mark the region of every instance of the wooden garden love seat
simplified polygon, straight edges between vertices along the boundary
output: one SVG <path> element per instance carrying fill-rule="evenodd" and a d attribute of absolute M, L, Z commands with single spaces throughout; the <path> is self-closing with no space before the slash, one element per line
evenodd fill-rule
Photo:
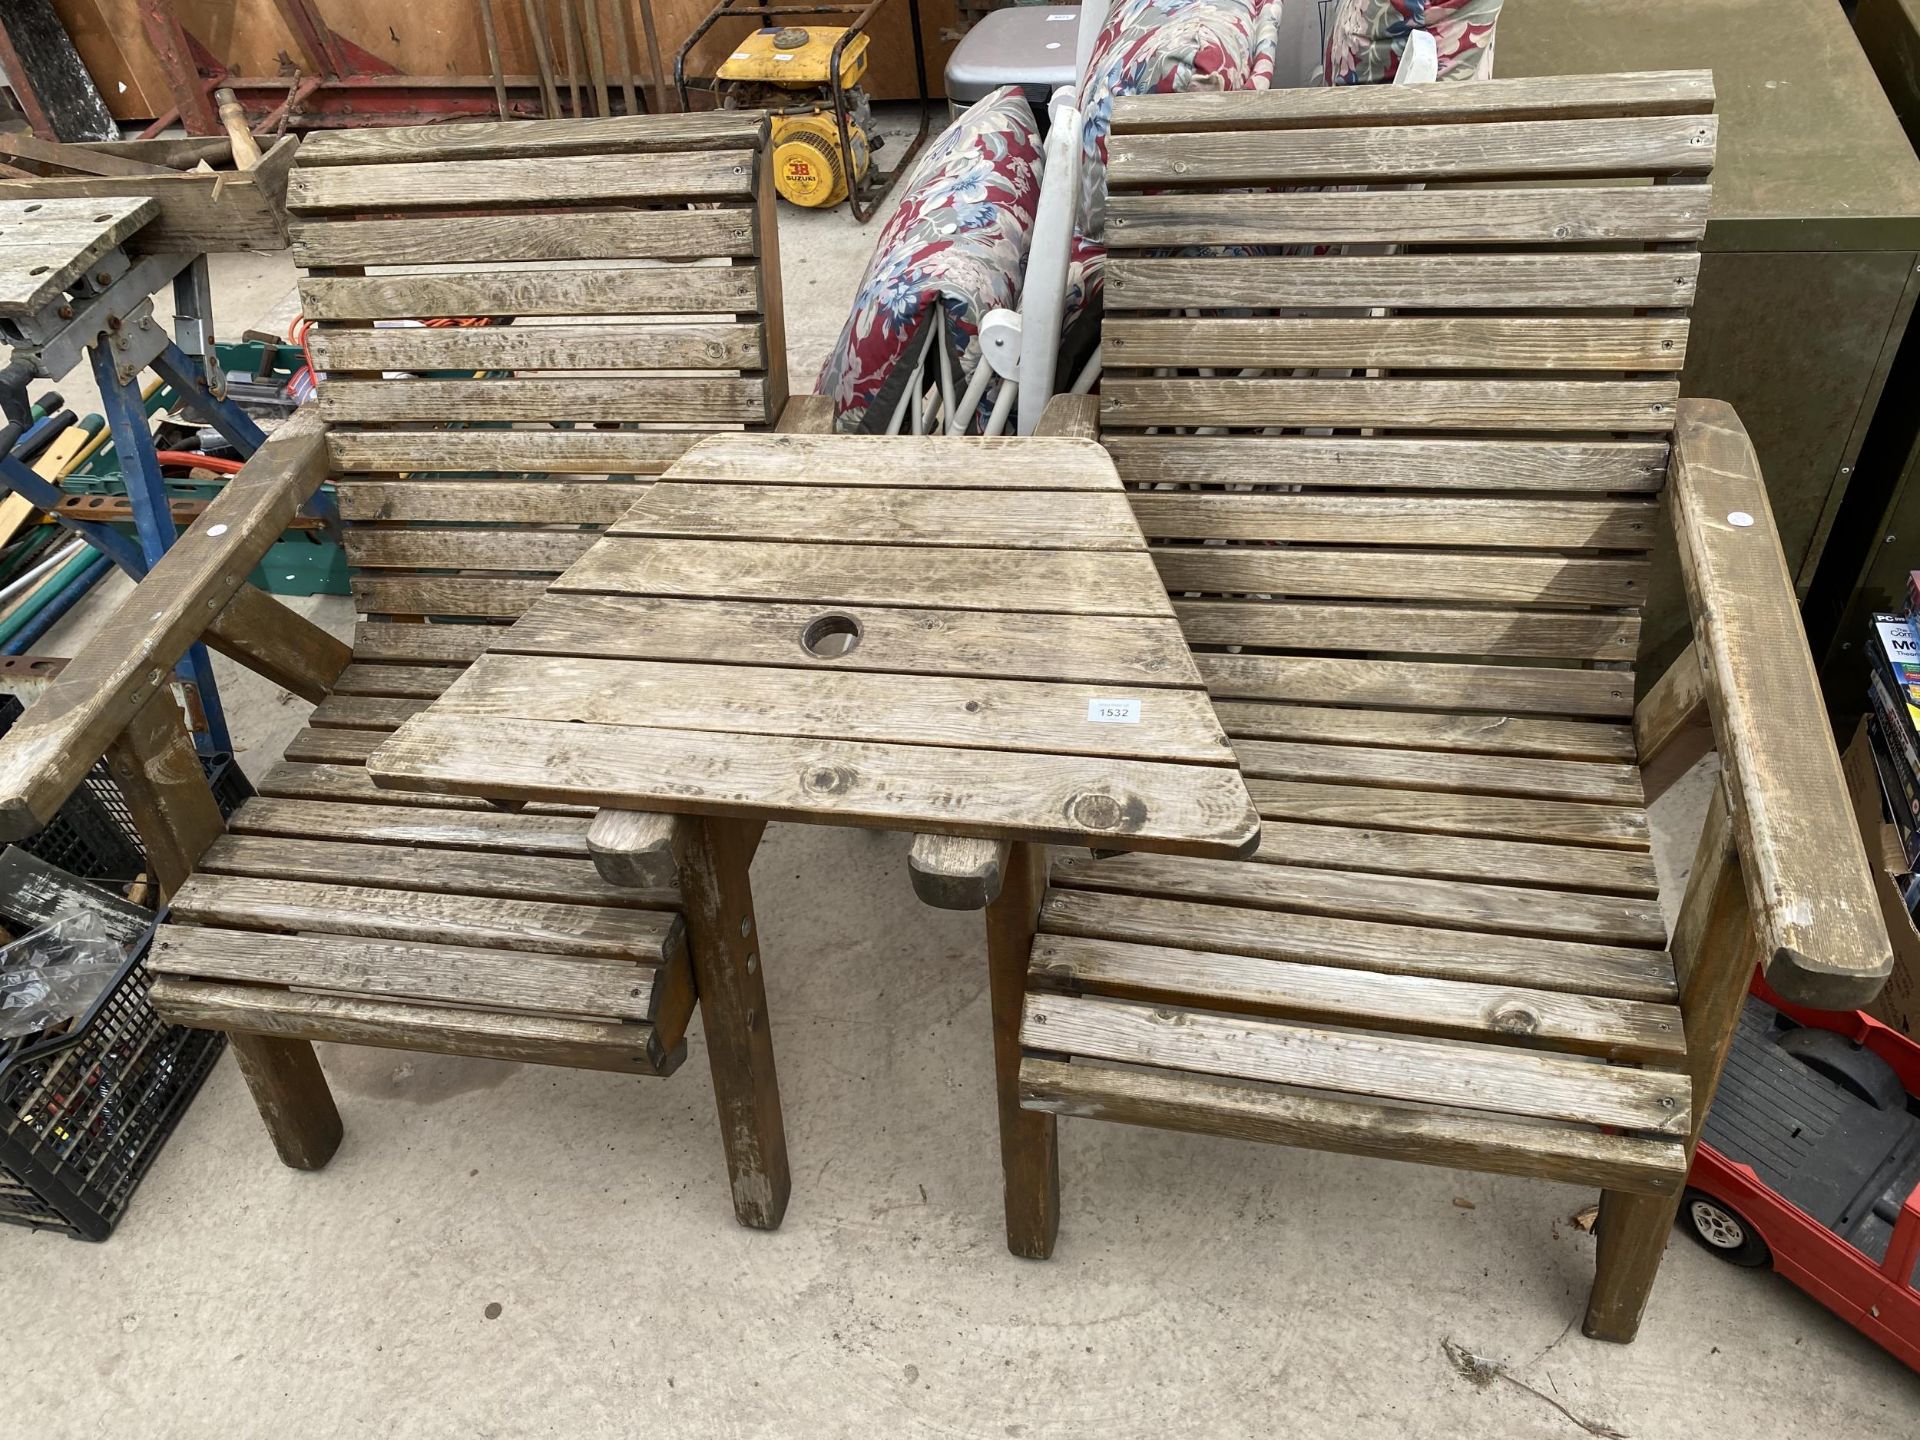
<path fill-rule="evenodd" d="M 666 1076 L 679 1065 L 696 1000 L 703 1005 L 739 1219 L 769 1229 L 781 1219 L 788 1182 L 761 974 L 737 944 L 711 944 L 699 917 L 683 917 L 674 880 L 675 826 L 630 816 L 602 829 L 608 848 L 631 858 L 630 884 L 603 881 L 592 858 L 592 811 L 551 805 L 509 814 L 480 802 L 376 790 L 361 763 L 386 734 L 445 687 L 690 444 L 716 429 L 771 427 L 787 404 L 778 262 L 764 114 L 453 125 L 327 134 L 305 146 L 288 195 L 320 395 L 273 436 L 0 745 L 0 812 L 16 836 L 41 823 L 104 750 L 128 792 L 172 912 L 150 954 L 153 1003 L 168 1020 L 226 1031 L 282 1159 L 304 1169 L 325 1164 L 342 1132 L 310 1042 L 328 1040 Z M 165 674 L 200 633 L 320 706 L 225 829 L 202 783 Z M 361 622 L 350 649 L 241 584 L 293 513 L 333 473 Z"/>
<path fill-rule="evenodd" d="M 1057 1225 L 1056 1115 L 1084 1116 L 1597 1185 L 1603 1192 L 1589 1335 L 1633 1338 L 1755 961 L 1786 999 L 1838 1008 L 1868 1001 L 1891 959 L 1754 453 L 1729 406 L 1678 397 L 1716 138 L 1711 76 L 1682 73 L 1120 99 L 1113 108 L 1100 422 L 1265 823 L 1260 850 L 1245 863 L 1136 856 L 1057 859 L 1035 914 L 1023 1009 L 995 1004 L 1018 1065 L 1001 1068 L 1010 1247 L 1044 1256 Z M 1645 803 L 1710 732 L 1723 771 L 1673 933 L 1662 923 Z M 1694 642 L 1637 704 L 1634 665 L 1654 554 L 1677 554 Z"/>

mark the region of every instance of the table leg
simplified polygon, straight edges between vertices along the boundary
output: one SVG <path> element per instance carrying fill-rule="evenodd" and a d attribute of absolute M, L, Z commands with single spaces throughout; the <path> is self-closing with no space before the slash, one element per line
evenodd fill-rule
<path fill-rule="evenodd" d="M 1008 1248 L 1013 1254 L 1042 1260 L 1051 1254 L 1058 1229 L 1059 1193 L 1056 1116 L 1022 1108 L 1019 1101 L 1020 1031 L 1029 958 L 1048 873 L 1047 846 L 1017 843 L 1010 847 L 1001 893 L 987 907 L 987 939 L 992 1021 Z"/>
<path fill-rule="evenodd" d="M 683 905 L 737 1219 L 745 1226 L 770 1230 L 779 1226 L 790 1194 L 790 1178 L 748 870 L 762 823 L 702 816 L 691 820 L 679 871 Z"/>

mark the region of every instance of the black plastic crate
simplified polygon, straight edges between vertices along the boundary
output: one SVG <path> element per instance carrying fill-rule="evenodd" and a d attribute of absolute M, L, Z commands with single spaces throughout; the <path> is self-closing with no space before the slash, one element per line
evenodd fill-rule
<path fill-rule="evenodd" d="M 164 1024 L 150 1007 L 144 940 L 88 1012 L 59 1035 L 0 1042 L 0 1221 L 62 1230 L 81 1239 L 104 1240 L 225 1046 L 225 1034 Z M 123 796 L 103 765 L 97 764 L 54 821 L 22 847 L 78 877 L 114 886 L 130 880 L 147 866 Z M 224 816 L 253 792 L 232 756 L 203 757 L 211 787 Z M 22 711 L 17 699 L 0 695 L 0 735 Z"/>

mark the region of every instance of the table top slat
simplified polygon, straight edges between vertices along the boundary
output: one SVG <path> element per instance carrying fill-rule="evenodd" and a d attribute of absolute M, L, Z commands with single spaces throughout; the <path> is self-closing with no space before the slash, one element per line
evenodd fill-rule
<path fill-rule="evenodd" d="M 654 539 L 608 535 L 552 583 L 552 592 L 671 596 L 805 602 L 821 605 L 923 605 L 970 610 L 1047 610 L 1072 614 L 1171 617 L 1173 610 L 1145 548 L 1129 553 L 916 547 L 876 544 L 811 544 Z"/>
<path fill-rule="evenodd" d="M 1218 765 L 1234 765 L 1235 753 L 1202 690 L 1165 690 L 1116 698 L 1114 687 L 844 671 L 822 673 L 793 668 L 489 654 L 476 662 L 442 698 L 435 714 L 805 737 L 1061 754 L 1122 756 Z M 1137 723 L 1102 723 L 1088 718 L 1099 703 L 1130 698 L 1139 716 Z M 793 659 L 803 658 L 795 631 Z"/>
<path fill-rule="evenodd" d="M 407 721 L 369 762 L 369 772 L 380 786 L 511 799 L 532 796 L 561 803 L 604 804 L 612 797 L 646 796 L 645 808 L 892 829 L 917 829 L 935 819 L 944 832 L 1065 844 L 1098 843 L 1163 853 L 1237 856 L 1251 853 L 1260 834 L 1242 778 L 1233 767 L 967 749 L 521 720 L 509 726 L 494 718 L 429 712 Z"/>
<path fill-rule="evenodd" d="M 662 480 L 607 532 L 619 536 L 825 543 L 883 540 L 890 545 L 1057 550 L 1145 551 L 1140 527 L 1124 494 L 973 490 L 885 490 L 872 487 L 793 485 L 720 485 Z"/>

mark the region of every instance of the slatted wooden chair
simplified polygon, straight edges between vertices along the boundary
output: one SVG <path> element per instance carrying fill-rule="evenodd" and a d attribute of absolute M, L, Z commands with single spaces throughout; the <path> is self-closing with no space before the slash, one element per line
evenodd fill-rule
<path fill-rule="evenodd" d="M 153 1003 L 168 1020 L 226 1031 L 283 1160 L 308 1169 L 326 1163 L 342 1133 L 310 1042 L 327 1040 L 664 1075 L 679 1065 L 696 998 L 702 1000 L 739 1218 L 770 1229 L 785 1208 L 787 1175 L 761 979 L 750 944 L 680 912 L 667 822 L 626 840 L 630 884 L 603 882 L 591 856 L 590 812 L 553 806 L 507 814 L 478 803 L 376 790 L 361 763 L 387 732 L 441 690 L 686 447 L 713 429 L 769 426 L 786 405 L 783 334 L 765 116 L 726 114 L 444 126 L 322 135 L 306 147 L 288 193 L 314 363 L 328 374 L 316 401 L 271 439 L 0 747 L 0 803 L 15 834 L 32 828 L 110 744 L 173 910 L 152 951 Z M 153 679 L 201 631 L 320 705 L 224 832 L 191 766 L 175 704 Z M 356 600 L 366 616 L 349 648 L 237 584 L 330 470 L 335 473 Z"/>
<path fill-rule="evenodd" d="M 1058 859 L 1034 920 L 1017 1070 L 1001 1072 L 1010 1246 L 1044 1256 L 1057 1225 L 1056 1115 L 1084 1116 L 1598 1185 L 1604 1190 L 1589 1335 L 1633 1338 L 1755 959 L 1781 994 L 1811 1005 L 1856 1006 L 1874 994 L 1891 963 L 1753 450 L 1728 406 L 1678 397 L 1716 138 L 1710 75 L 1689 73 L 1428 86 L 1143 97 L 1115 104 L 1100 422 L 1266 823 L 1259 853 L 1243 864 L 1139 856 Z M 1708 729 L 1724 774 L 1672 937 L 1661 920 L 1645 802 Z M 1693 618 L 1693 645 L 1636 707 L 1634 666 L 1649 566 L 1669 521 Z"/>

